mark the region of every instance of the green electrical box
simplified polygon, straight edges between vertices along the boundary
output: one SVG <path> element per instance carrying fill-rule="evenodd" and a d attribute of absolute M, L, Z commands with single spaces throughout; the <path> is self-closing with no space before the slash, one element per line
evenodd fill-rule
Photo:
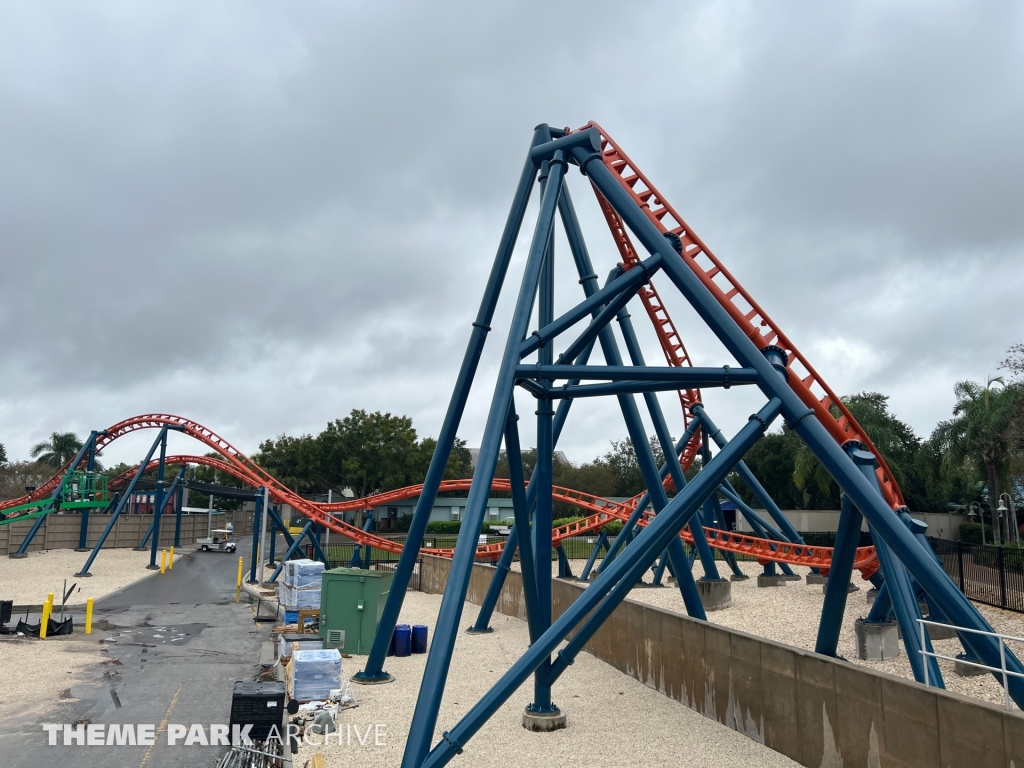
<path fill-rule="evenodd" d="M 350 568 L 338 568 L 324 571 L 322 577 L 320 628 L 319 632 L 326 648 L 336 648 L 340 651 L 351 654 L 367 655 L 370 651 L 381 615 L 392 584 L 394 573 L 389 571 L 379 571 Z"/>

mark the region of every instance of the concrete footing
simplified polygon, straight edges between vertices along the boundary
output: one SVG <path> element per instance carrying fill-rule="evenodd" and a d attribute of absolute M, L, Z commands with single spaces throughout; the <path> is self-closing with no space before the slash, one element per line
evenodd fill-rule
<path fill-rule="evenodd" d="M 567 715 L 562 711 L 557 709 L 553 712 L 547 713 L 539 713 L 533 712 L 528 709 L 524 711 L 522 723 L 525 729 L 535 732 L 551 732 L 556 730 L 565 729 L 567 726 Z"/>
<path fill-rule="evenodd" d="M 981 668 L 964 663 L 958 659 L 954 665 L 954 673 L 959 676 L 964 677 L 968 677 L 979 676 L 989 674 L 989 671 Z"/>
<path fill-rule="evenodd" d="M 771 576 L 760 574 L 757 579 L 757 585 L 759 588 L 770 587 L 780 587 L 784 586 L 790 580 L 786 577 L 777 575 Z"/>
<path fill-rule="evenodd" d="M 27 557 L 27 553 L 22 553 L 20 554 L 16 552 L 12 552 L 7 556 L 11 559 L 22 559 Z"/>
<path fill-rule="evenodd" d="M 729 582 L 740 582 L 745 581 L 750 579 L 749 575 L 742 574 L 738 575 L 733 573 L 729 578 Z"/>
<path fill-rule="evenodd" d="M 847 592 L 849 593 L 847 594 L 855 592 L 860 591 L 860 588 L 855 585 L 851 582 L 848 585 Z M 827 581 L 822 587 L 822 592 L 824 595 L 827 591 Z"/>
<path fill-rule="evenodd" d="M 896 621 L 878 622 L 867 622 L 862 619 L 857 619 L 855 623 L 855 636 L 857 656 L 861 660 L 881 661 L 897 657 L 900 653 L 900 649 L 898 637 L 898 627 Z"/>
<path fill-rule="evenodd" d="M 802 581 L 801 576 L 794 574 L 792 575 L 782 574 L 781 577 L 784 580 L 790 582 L 798 582 Z"/>
<path fill-rule="evenodd" d="M 731 607 L 731 582 L 723 579 L 716 580 L 698 579 L 696 583 L 702 603 L 706 611 L 722 610 Z"/>
<path fill-rule="evenodd" d="M 828 577 L 819 573 L 810 572 L 805 576 L 807 585 L 820 584 L 822 585 L 827 584 Z"/>
<path fill-rule="evenodd" d="M 470 626 L 465 630 L 467 634 L 489 634 L 494 632 L 493 628 L 489 626 L 485 628 L 481 629 L 474 626 Z"/>

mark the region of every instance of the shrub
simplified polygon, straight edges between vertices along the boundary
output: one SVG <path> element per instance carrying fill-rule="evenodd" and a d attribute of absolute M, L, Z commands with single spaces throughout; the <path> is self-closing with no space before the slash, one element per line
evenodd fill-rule
<path fill-rule="evenodd" d="M 571 517 L 560 518 L 552 521 L 552 528 L 558 528 L 580 520 L 585 519 L 581 516 L 575 516 Z"/>
<path fill-rule="evenodd" d="M 961 523 L 959 527 L 960 539 L 967 543 L 982 544 L 982 524 L 966 521 Z M 993 541 L 993 532 L 990 525 L 985 524 L 985 542 L 991 544 Z"/>
<path fill-rule="evenodd" d="M 614 520 L 601 527 L 607 536 L 617 536 L 622 530 L 623 526 L 623 522 L 619 520 Z"/>
<path fill-rule="evenodd" d="M 453 535 L 458 534 L 461 528 L 461 520 L 452 520 L 448 521 L 432 521 L 427 524 L 426 532 L 432 534 L 444 534 Z"/>
<path fill-rule="evenodd" d="M 397 519 L 395 524 L 394 531 L 397 533 L 408 533 L 410 528 L 413 517 L 411 514 L 404 514 Z"/>

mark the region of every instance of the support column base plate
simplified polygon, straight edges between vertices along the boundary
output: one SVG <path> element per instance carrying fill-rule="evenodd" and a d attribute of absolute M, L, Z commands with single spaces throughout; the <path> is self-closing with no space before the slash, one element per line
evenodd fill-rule
<path fill-rule="evenodd" d="M 357 673 L 350 678 L 350 680 L 353 684 L 362 685 L 380 685 L 390 683 L 394 681 L 395 677 L 388 673 L 384 672 L 381 677 L 369 678 L 371 677 L 362 678 L 358 675 L 362 673 Z"/>

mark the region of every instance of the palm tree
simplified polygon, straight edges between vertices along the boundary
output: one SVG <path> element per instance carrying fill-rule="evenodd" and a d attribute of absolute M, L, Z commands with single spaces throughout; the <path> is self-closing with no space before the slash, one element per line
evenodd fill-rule
<path fill-rule="evenodd" d="M 1001 377 L 990 377 L 984 387 L 975 382 L 965 381 L 957 383 L 954 389 L 957 400 L 952 419 L 939 423 L 932 437 L 943 453 L 943 461 L 946 466 L 962 466 L 970 464 L 983 471 L 993 515 L 999 497 L 1000 483 L 1004 478 L 1009 460 L 1019 448 L 1017 427 L 1021 421 L 1024 392 L 1019 385 L 1006 385 Z"/>
<path fill-rule="evenodd" d="M 75 457 L 83 445 L 75 433 L 71 432 L 59 433 L 54 431 L 48 441 L 41 442 L 32 448 L 30 455 L 40 463 L 59 468 Z"/>

